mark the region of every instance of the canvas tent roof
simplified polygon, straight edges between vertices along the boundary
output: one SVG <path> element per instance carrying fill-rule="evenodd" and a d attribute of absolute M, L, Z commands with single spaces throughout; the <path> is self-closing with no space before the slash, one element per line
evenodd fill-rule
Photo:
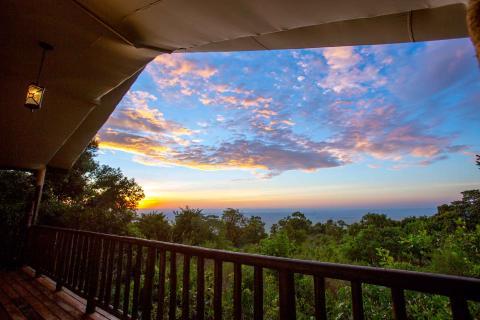
<path fill-rule="evenodd" d="M 465 0 L 283 0 L 156 0 L 80 0 L 64 1 L 42 0 L 6 0 L 0 11 L 2 26 L 0 33 L 1 106 L 0 125 L 0 168 L 38 169 L 47 166 L 62 168 L 69 168 L 103 124 L 146 64 L 160 53 L 215 51 L 262 50 L 420 41 L 463 37 L 467 35 L 465 20 Z M 43 108 L 38 112 L 31 113 L 23 105 L 26 87 L 35 78 L 41 54 L 37 44 L 40 39 L 55 46 L 46 61 L 40 83 L 48 89 Z"/>

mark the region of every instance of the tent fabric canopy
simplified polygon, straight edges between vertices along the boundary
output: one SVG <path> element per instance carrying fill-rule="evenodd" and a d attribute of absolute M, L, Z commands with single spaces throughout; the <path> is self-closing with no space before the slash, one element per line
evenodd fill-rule
<path fill-rule="evenodd" d="M 0 32 L 2 47 L 0 54 L 0 87 L 2 91 L 0 125 L 0 168 L 38 169 L 47 166 L 68 169 L 105 122 L 146 64 L 160 53 L 257 50 L 262 50 L 405 42 L 466 37 L 465 9 L 466 1 L 456 0 L 346 0 L 342 1 L 322 0 L 207 0 L 203 1 L 183 0 L 78 0 L 64 1 L 42 0 L 6 0 L 0 13 L 3 28 Z M 47 54 L 40 84 L 48 88 L 43 107 L 40 111 L 32 113 L 22 105 L 27 85 L 34 80 L 42 52 L 37 44 L 40 40 L 50 43 L 56 48 Z"/>

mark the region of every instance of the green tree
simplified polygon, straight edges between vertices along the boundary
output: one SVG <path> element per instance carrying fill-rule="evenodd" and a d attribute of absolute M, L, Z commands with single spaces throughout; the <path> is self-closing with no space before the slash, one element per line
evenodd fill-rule
<path fill-rule="evenodd" d="M 349 228 L 348 232 L 349 234 L 345 239 L 342 249 L 350 261 L 363 261 L 373 265 L 379 265 L 380 261 L 380 257 L 377 249 L 382 248 L 387 250 L 391 253 L 393 257 L 399 257 L 402 251 L 400 240 L 403 234 L 399 222 L 393 221 L 383 214 L 378 214 L 368 213 L 361 218 L 360 222 L 352 224 Z"/>
<path fill-rule="evenodd" d="M 243 244 L 258 244 L 261 240 L 266 238 L 267 235 L 265 231 L 265 224 L 259 216 L 251 216 L 248 220 L 244 228 L 243 233 Z"/>
<path fill-rule="evenodd" d="M 34 180 L 31 174 L 27 172 L 8 170 L 1 170 L 0 173 L 0 262 L 0 268 L 3 266 L 14 267 L 20 262 L 20 258 L 19 254 L 22 250 L 23 240 L 25 239 L 26 223 L 26 216 L 31 207 L 32 198 L 34 191 L 33 184 Z"/>
<path fill-rule="evenodd" d="M 279 231 L 272 234 L 267 238 L 260 241 L 260 247 L 259 249 L 262 254 L 266 255 L 282 257 L 292 257 L 296 249 L 295 244 L 291 242 L 288 236 L 285 231 Z"/>
<path fill-rule="evenodd" d="M 280 231 L 284 231 L 288 237 L 290 239 L 298 243 L 303 242 L 311 231 L 312 226 L 312 222 L 302 213 L 297 211 L 293 213 L 285 218 L 281 219 L 277 224 L 272 225 L 271 233 L 275 233 Z"/>
<path fill-rule="evenodd" d="M 224 210 L 221 219 L 224 225 L 225 231 L 225 236 L 227 240 L 231 241 L 234 246 L 239 247 L 243 245 L 243 241 L 244 237 L 243 236 L 244 230 L 246 223 L 246 217 L 237 209 L 229 208 Z"/>
<path fill-rule="evenodd" d="M 471 190 L 463 191 L 461 200 L 451 202 L 450 204 L 445 204 L 438 207 L 437 214 L 434 216 L 436 229 L 440 228 L 447 231 L 451 232 L 456 229 L 456 222 L 459 218 L 465 222 L 468 230 L 473 230 L 480 222 L 480 190 Z"/>
<path fill-rule="evenodd" d="M 312 226 L 312 231 L 311 229 L 312 234 L 316 234 L 317 235 L 322 234 L 331 237 L 338 240 L 342 238 L 346 231 L 348 227 L 348 225 L 342 220 L 335 221 L 331 219 L 330 219 L 323 223 L 319 222 Z"/>
<path fill-rule="evenodd" d="M 150 239 L 161 241 L 171 241 L 172 227 L 162 212 L 153 212 L 149 213 L 145 213 L 140 216 L 135 223 L 136 226 L 140 232 L 145 238 Z"/>
<path fill-rule="evenodd" d="M 174 242 L 194 245 L 199 245 L 205 243 L 205 242 L 214 240 L 214 227 L 203 214 L 201 209 L 190 208 L 187 206 L 178 211 L 174 211 L 175 221 L 172 232 L 172 239 Z"/>
<path fill-rule="evenodd" d="M 138 203 L 144 196 L 143 190 L 135 181 L 124 176 L 120 169 L 116 169 L 105 165 L 101 165 L 94 159 L 98 150 L 98 144 L 93 140 L 71 169 L 67 171 L 53 170 L 47 170 L 44 189 L 44 194 L 39 217 L 40 223 L 108 233 L 127 234 L 129 224 L 135 216 Z"/>

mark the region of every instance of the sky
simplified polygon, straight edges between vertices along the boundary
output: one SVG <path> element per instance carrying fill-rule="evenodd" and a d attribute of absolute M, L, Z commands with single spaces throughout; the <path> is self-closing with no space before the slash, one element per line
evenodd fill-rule
<path fill-rule="evenodd" d="M 353 208 L 357 207 L 410 208 L 431 207 L 457 199 L 461 191 L 480 187 L 480 170 L 475 166 L 474 155 L 480 153 L 480 68 L 475 59 L 473 47 L 468 39 L 435 42 L 293 50 L 224 53 L 161 54 L 146 67 L 99 133 L 100 162 L 119 168 L 129 177 L 133 177 L 144 189 L 146 197 L 141 203 L 141 209 L 176 208 L 186 206 L 205 208 Z"/>

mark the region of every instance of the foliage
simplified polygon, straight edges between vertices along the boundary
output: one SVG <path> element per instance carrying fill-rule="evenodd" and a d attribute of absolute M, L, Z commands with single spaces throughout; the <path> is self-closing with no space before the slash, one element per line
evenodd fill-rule
<path fill-rule="evenodd" d="M 266 237 L 264 225 L 260 217 L 255 216 L 247 217 L 237 209 L 227 208 L 229 209 L 224 210 L 221 218 L 225 234 L 225 238 L 231 242 L 233 246 L 238 248 L 248 244 L 256 244 Z"/>
<path fill-rule="evenodd" d="M 271 231 L 273 233 L 284 231 L 290 240 L 294 241 L 298 243 L 304 242 L 308 235 L 308 234 L 311 229 L 312 223 L 309 219 L 307 219 L 303 213 L 297 211 L 293 213 L 285 218 L 279 220 L 278 224 L 273 224 Z"/>
<path fill-rule="evenodd" d="M 173 242 L 182 243 L 192 245 L 198 245 L 214 239 L 214 230 L 207 217 L 203 215 L 201 209 L 192 209 L 188 207 L 182 208 L 178 211 L 174 211 L 175 220 L 172 237 Z"/>
<path fill-rule="evenodd" d="M 33 183 L 33 178 L 31 174 L 26 172 L 7 170 L 9 171 L 0 171 L 0 214 L 1 218 L 0 227 L 0 267 L 4 266 L 13 267 L 19 263 L 20 256 L 18 255 L 22 249 L 23 240 L 25 237 L 25 229 L 27 213 L 31 208 L 32 197 L 34 192 Z"/>
<path fill-rule="evenodd" d="M 271 256 L 288 257 L 292 256 L 296 248 L 293 242 L 290 241 L 288 236 L 286 232 L 282 231 L 279 231 L 274 233 L 269 237 L 265 239 L 260 242 L 259 252 L 262 254 Z"/>
<path fill-rule="evenodd" d="M 137 228 L 139 233 L 146 238 L 149 239 L 161 241 L 171 241 L 172 227 L 169 222 L 165 216 L 162 212 L 143 213 L 134 223 L 135 227 Z"/>
<path fill-rule="evenodd" d="M 130 222 L 134 219 L 139 201 L 144 197 L 143 190 L 135 181 L 124 176 L 120 169 L 116 169 L 105 165 L 100 165 L 94 158 L 98 149 L 97 143 L 93 140 L 74 165 L 70 171 L 47 170 L 40 216 L 40 223 L 108 233 L 127 234 Z"/>

